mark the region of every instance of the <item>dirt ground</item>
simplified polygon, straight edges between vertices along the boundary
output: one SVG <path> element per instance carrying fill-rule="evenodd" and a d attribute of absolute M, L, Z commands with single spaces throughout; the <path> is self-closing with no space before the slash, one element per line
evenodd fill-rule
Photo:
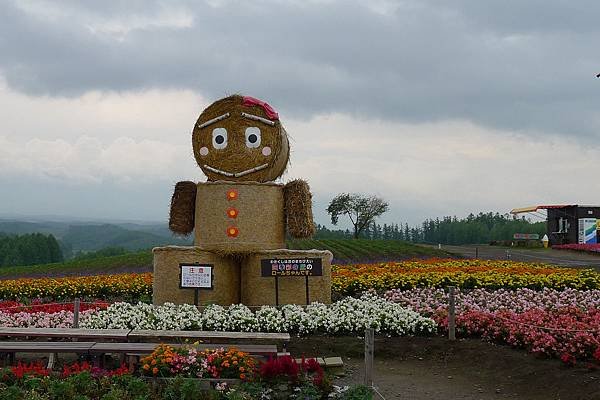
<path fill-rule="evenodd" d="M 452 343 L 443 337 L 416 338 L 376 338 L 374 385 L 385 399 L 436 400 L 462 399 L 469 400 L 529 399 L 534 400 L 600 400 L 600 370 L 590 370 L 586 366 L 566 367 L 558 360 L 541 358 L 506 346 L 499 346 L 476 339 L 460 339 Z M 294 339 L 289 348 L 294 357 L 303 355 L 324 357 L 341 356 L 344 362 L 344 373 L 334 381 L 337 386 L 364 382 L 364 339 L 345 337 L 312 337 Z"/>

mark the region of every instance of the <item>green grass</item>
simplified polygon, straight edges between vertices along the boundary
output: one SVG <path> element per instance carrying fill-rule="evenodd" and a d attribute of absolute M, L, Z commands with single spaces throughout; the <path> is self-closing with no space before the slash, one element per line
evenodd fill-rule
<path fill-rule="evenodd" d="M 319 240 L 308 239 L 304 240 L 290 240 L 287 245 L 291 249 L 306 250 L 310 249 L 329 250 L 334 254 L 334 263 L 360 263 L 432 257 L 448 257 L 449 253 L 432 248 L 394 240 L 343 240 L 337 239 Z M 150 250 L 114 256 L 83 260 L 75 260 L 58 263 L 28 266 L 8 267 L 0 267 L 0 279 L 24 277 L 107 274 L 112 273 L 135 272 L 146 272 L 152 270 L 152 254 Z"/>
<path fill-rule="evenodd" d="M 307 240 L 291 240 L 287 242 L 290 249 L 315 249 L 328 250 L 332 252 L 334 256 L 334 263 L 347 263 L 372 262 L 407 259 L 414 258 L 439 257 L 448 257 L 450 253 L 429 247 L 421 246 L 406 242 L 394 240 L 368 240 L 364 239 L 352 240 L 342 240 L 338 239 L 322 240 L 305 239 Z"/>

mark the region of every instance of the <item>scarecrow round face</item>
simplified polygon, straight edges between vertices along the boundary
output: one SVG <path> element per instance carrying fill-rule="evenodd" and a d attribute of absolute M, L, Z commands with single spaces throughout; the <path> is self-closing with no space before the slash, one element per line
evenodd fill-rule
<path fill-rule="evenodd" d="M 280 122 L 277 113 L 267 104 L 254 98 L 235 95 L 217 101 L 204 110 L 198 119 L 193 131 L 193 148 L 196 161 L 210 181 L 222 180 L 267 182 L 272 181 L 282 175 L 288 163 L 289 145 L 287 135 Z"/>

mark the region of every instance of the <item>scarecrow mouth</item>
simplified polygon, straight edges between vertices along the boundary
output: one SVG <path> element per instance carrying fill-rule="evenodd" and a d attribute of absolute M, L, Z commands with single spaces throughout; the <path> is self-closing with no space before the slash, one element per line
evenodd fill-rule
<path fill-rule="evenodd" d="M 231 177 L 241 177 L 257 171 L 259 171 L 268 167 L 268 163 L 259 166 L 248 169 L 240 172 L 236 172 L 234 173 L 221 170 L 210 166 L 206 164 L 205 163 L 203 167 L 210 171 L 224 176 Z"/>

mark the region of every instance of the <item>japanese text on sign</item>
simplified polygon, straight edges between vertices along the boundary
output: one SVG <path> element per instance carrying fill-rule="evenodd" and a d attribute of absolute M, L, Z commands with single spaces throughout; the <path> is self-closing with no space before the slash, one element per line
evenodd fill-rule
<path fill-rule="evenodd" d="M 322 260 L 319 258 L 308 258 L 304 259 L 261 259 L 261 276 L 265 277 L 272 276 L 322 276 Z"/>
<path fill-rule="evenodd" d="M 212 288 L 212 265 L 180 265 L 181 271 L 181 280 L 180 282 L 181 288 Z"/>

